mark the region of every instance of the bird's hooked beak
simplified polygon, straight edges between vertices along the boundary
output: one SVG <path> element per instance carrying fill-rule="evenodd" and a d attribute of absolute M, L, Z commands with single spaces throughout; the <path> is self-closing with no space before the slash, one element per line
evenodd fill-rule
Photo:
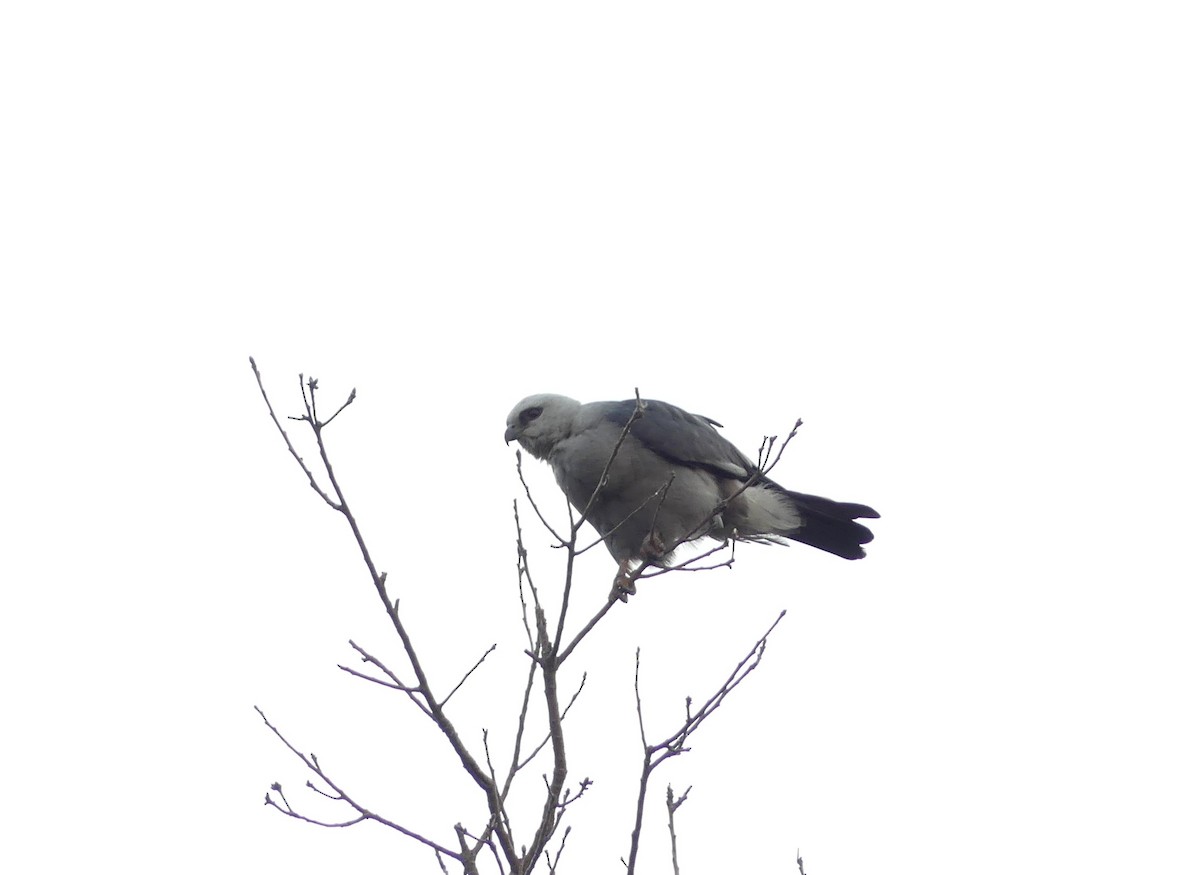
<path fill-rule="evenodd" d="M 507 426 L 505 433 L 505 441 L 506 445 L 510 443 L 517 438 L 517 430 L 512 426 Z"/>

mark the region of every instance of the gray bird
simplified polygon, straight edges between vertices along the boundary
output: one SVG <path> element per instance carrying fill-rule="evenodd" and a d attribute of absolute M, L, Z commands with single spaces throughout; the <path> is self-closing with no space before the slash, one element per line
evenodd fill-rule
<path fill-rule="evenodd" d="M 720 423 L 663 402 L 647 399 L 612 461 L 605 484 L 597 491 L 597 485 L 639 401 L 581 403 L 559 394 L 538 394 L 520 401 L 508 416 L 505 443 L 515 440 L 534 457 L 548 462 L 570 503 L 596 528 L 626 577 L 638 561 L 665 568 L 678 545 L 701 538 L 777 541 L 781 538 L 802 542 L 849 560 L 864 557 L 863 545 L 873 540 L 872 532 L 854 519 L 879 517 L 871 507 L 788 491 L 762 474 L 759 468 L 716 430 Z"/>

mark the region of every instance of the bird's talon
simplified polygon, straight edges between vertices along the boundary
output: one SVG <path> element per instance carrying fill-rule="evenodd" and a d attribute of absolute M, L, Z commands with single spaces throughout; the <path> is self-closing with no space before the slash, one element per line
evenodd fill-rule
<path fill-rule="evenodd" d="M 629 571 L 624 564 L 619 573 L 614 580 L 610 599 L 619 600 L 623 603 L 627 602 L 630 595 L 636 594 L 636 586 L 634 581 L 631 577 Z"/>

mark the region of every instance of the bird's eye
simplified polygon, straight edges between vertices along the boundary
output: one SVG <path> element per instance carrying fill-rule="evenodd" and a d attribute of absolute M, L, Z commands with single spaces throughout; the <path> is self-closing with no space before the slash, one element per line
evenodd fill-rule
<path fill-rule="evenodd" d="M 543 410 L 541 407 L 531 407 L 522 411 L 519 418 L 522 425 L 527 425 L 538 418 L 542 414 Z"/>

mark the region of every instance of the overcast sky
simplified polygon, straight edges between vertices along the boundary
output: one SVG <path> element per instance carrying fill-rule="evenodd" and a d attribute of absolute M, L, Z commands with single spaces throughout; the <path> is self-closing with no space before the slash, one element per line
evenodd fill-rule
<path fill-rule="evenodd" d="M 512 500 L 520 493 L 503 420 L 520 397 L 549 390 L 587 400 L 656 397 L 715 418 L 745 451 L 805 420 L 775 477 L 791 488 L 874 505 L 883 515 L 865 561 L 849 563 L 804 547 L 740 549 L 733 570 L 659 578 L 611 613 L 571 660 L 569 684 L 589 680 L 567 727 L 570 779 L 596 782 L 572 812 L 563 872 L 616 872 L 627 848 L 639 746 L 631 683 L 639 646 L 649 735 L 673 732 L 687 696 L 706 697 L 783 609 L 762 665 L 651 787 L 642 872 L 667 872 L 664 784 L 695 788 L 677 817 L 682 872 L 792 872 L 798 848 L 810 874 L 1196 872 L 1198 815 L 1196 314 L 1198 225 L 1197 14 L 1185 3 L 319 4 L 7 3 L 0 13 L 0 204 L 5 483 L 0 661 L 4 677 L 3 853 L 13 872 L 438 872 L 427 850 L 376 825 L 321 831 L 261 805 L 273 780 L 316 815 L 301 766 L 264 728 L 254 704 L 375 811 L 448 844 L 456 821 L 478 830 L 486 810 L 440 738 L 404 699 L 343 675 L 351 638 L 400 669 L 401 657 L 343 521 L 311 492 L 269 421 L 246 360 L 254 354 L 281 414 L 300 412 L 296 373 L 318 375 L 327 406 L 357 387 L 357 401 L 327 433 L 334 463 L 437 683 L 448 689 L 490 644 L 499 647 L 450 706 L 468 743 L 512 733 L 524 648 L 514 570 Z M 595 550 L 578 571 L 575 622 L 602 604 L 615 567 Z M 561 578 L 561 556 L 526 517 L 531 562 L 547 590 Z M 551 510 L 562 506 L 548 469 L 533 467 L 530 484 Z"/>

